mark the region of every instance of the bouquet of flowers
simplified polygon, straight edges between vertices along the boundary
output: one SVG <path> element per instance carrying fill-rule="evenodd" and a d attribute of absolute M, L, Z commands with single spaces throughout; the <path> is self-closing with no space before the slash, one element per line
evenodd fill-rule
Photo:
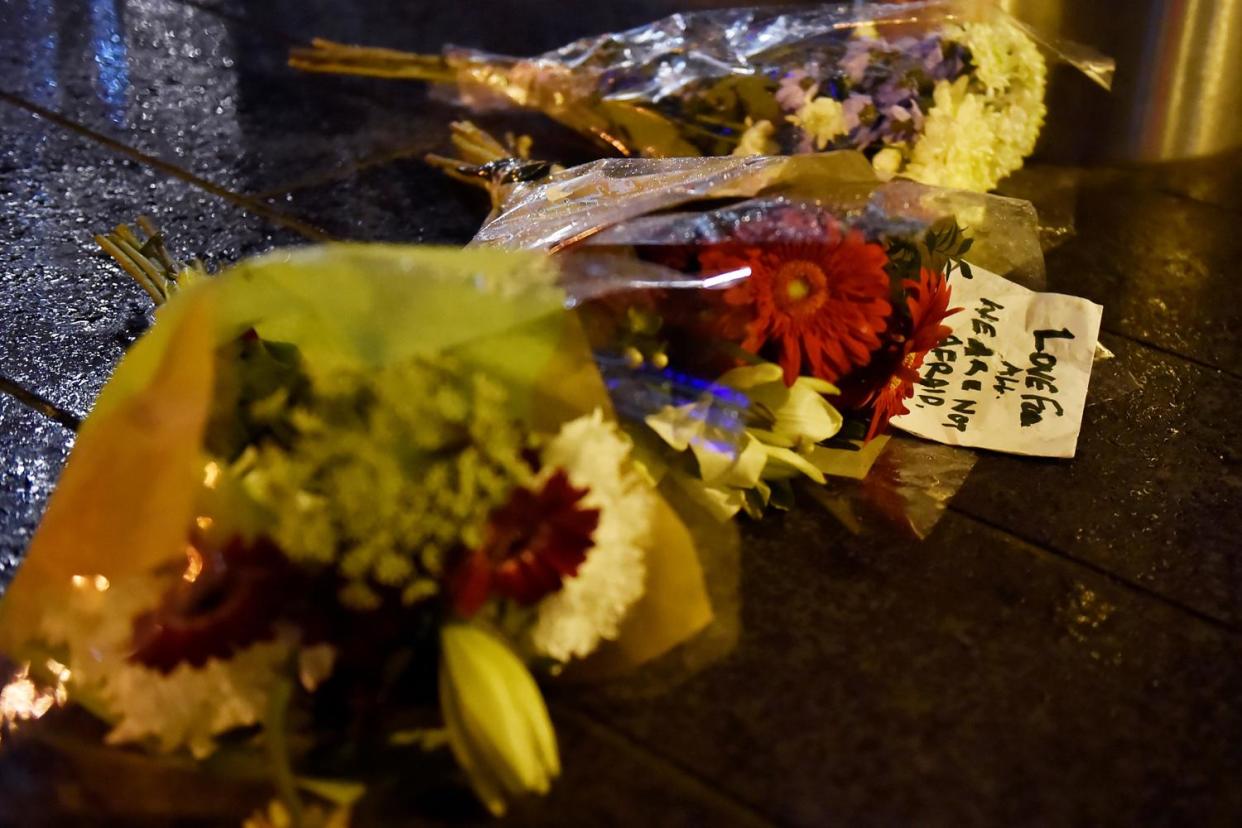
<path fill-rule="evenodd" d="M 160 307 L 155 325 L 124 357 L 83 427 L 29 554 L 0 605 L 0 650 L 27 666 L 3 694 L 31 703 L 2 705 L 4 733 L 67 699 L 107 722 L 106 742 L 197 757 L 249 756 L 267 765 L 279 800 L 254 825 L 330 815 L 353 803 L 369 769 L 408 766 L 408 753 L 446 742 L 486 807 L 499 814 L 512 796 L 545 792 L 560 769 L 555 737 L 533 673 L 582 668 L 604 675 L 653 659 L 699 632 L 713 617 L 693 538 L 642 470 L 628 436 L 618 428 L 600 374 L 545 255 L 498 251 L 341 245 L 270 254 L 210 279 L 175 265 L 124 231 L 108 241 L 142 276 Z"/>
<path fill-rule="evenodd" d="M 1043 278 L 1035 212 L 1027 202 L 902 182 L 879 182 L 863 155 L 848 152 L 796 157 L 606 160 L 563 171 L 538 182 L 512 184 L 496 214 L 477 234 L 474 244 L 556 251 L 567 291 L 577 307 L 614 394 L 615 405 L 644 451 L 644 464 L 667 474 L 721 517 L 788 504 L 790 478 L 804 477 L 823 484 L 825 474 L 862 478 L 884 444 L 879 437 L 892 417 L 907 413 L 925 358 L 951 335 L 953 282 L 972 279 L 971 262 L 1031 284 Z M 651 449 L 652 433 L 665 445 Z"/>
<path fill-rule="evenodd" d="M 453 48 L 432 56 L 322 41 L 293 51 L 290 64 L 303 70 L 425 80 L 453 85 L 464 104 L 477 109 L 508 105 L 536 109 L 622 155 L 671 156 L 802 153 L 851 148 L 864 153 L 882 179 L 900 175 L 933 185 L 985 191 L 1020 166 L 1034 148 L 1045 115 L 1046 52 L 1076 66 L 1107 89 L 1113 62 L 1074 44 L 1051 44 L 989 3 L 966 0 L 921 0 L 907 3 L 834 3 L 808 7 L 713 10 L 678 14 L 632 30 L 587 38 L 534 58 L 512 58 Z"/>

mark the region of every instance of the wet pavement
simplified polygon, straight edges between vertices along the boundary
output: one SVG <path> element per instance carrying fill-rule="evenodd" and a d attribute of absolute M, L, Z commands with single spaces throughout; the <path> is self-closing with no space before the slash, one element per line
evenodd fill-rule
<path fill-rule="evenodd" d="M 563 743 L 565 775 L 547 800 L 518 808 L 510 821 L 535 825 L 1023 825 L 1240 824 L 1242 813 L 1242 445 L 1236 413 L 1242 403 L 1242 305 L 1237 300 L 1237 262 L 1242 260 L 1242 154 L 1144 167 L 1032 168 L 1008 185 L 1015 192 L 1055 178 L 1064 186 L 1050 209 L 1073 215 L 1078 232 L 1048 255 L 1048 287 L 1104 304 L 1103 343 L 1118 355 L 1096 376 L 1076 460 L 1065 462 L 984 454 L 932 534 L 921 542 L 887 530 L 856 537 L 814 503 L 743 528 L 737 646 L 663 694 L 634 688 L 553 688 L 553 714 Z M 177 252 L 220 264 L 270 247 L 333 238 L 462 243 L 486 213 L 485 200 L 426 167 L 421 154 L 443 147 L 453 109 L 414 84 L 298 75 L 283 66 L 287 46 L 313 35 L 421 50 L 454 43 L 526 54 L 580 35 L 636 24 L 674 9 L 674 3 L 645 0 L 570 14 L 564 4 L 487 1 L 465 13 L 455 4 L 137 0 L 9 0 L 0 14 L 0 586 L 12 576 L 72 444 L 72 422 L 86 414 L 116 360 L 148 324 L 146 295 L 95 250 L 90 235 L 143 212 L 168 233 Z M 0 803 L 2 824 L 167 824 L 168 814 L 141 807 L 110 822 L 91 807 L 91 785 L 82 781 L 54 788 L 65 814 Z M 460 790 L 416 796 L 383 824 L 431 824 L 479 819 Z M 524 117 L 547 155 L 576 161 L 588 148 L 556 128 Z M 230 824 L 204 805 L 185 810 L 192 824 Z"/>

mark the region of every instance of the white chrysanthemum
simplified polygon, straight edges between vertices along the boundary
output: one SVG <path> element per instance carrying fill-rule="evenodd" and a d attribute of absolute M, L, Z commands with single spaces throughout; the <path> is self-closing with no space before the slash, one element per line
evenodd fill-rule
<path fill-rule="evenodd" d="M 287 675 L 291 644 L 279 641 L 255 644 L 226 661 L 210 660 L 201 670 L 184 664 L 167 675 L 127 661 L 132 632 L 132 618 L 153 605 L 160 591 L 157 579 L 133 580 L 111 585 L 103 578 L 76 578 L 71 598 L 45 614 L 42 625 L 45 640 L 52 646 L 64 645 L 71 677 L 70 692 L 101 706 L 114 726 L 106 738 L 111 744 L 151 740 L 166 752 L 186 747 L 200 759 L 215 750 L 214 735 L 259 722 L 267 711 L 269 694 L 278 680 Z"/>
<path fill-rule="evenodd" d="M 287 680 L 290 644 L 274 641 L 256 644 L 240 651 L 227 660 L 211 659 L 201 669 L 182 664 L 167 675 L 130 663 L 113 664 L 101 678 L 99 693 L 116 719 L 114 728 L 107 736 L 108 743 L 117 744 L 154 739 L 162 750 L 169 751 L 184 747 L 199 759 L 210 755 L 216 747 L 214 736 L 229 730 L 259 723 L 268 711 L 270 693 L 282 681 Z"/>
<path fill-rule="evenodd" d="M 820 96 L 806 103 L 793 115 L 787 119 L 802 130 L 813 143 L 816 149 L 824 149 L 830 141 L 848 131 L 844 109 L 841 103 L 829 97 Z"/>
<path fill-rule="evenodd" d="M 958 26 L 950 26 L 946 32 L 945 39 L 963 45 L 970 51 L 974 77 L 983 85 L 987 98 L 999 98 L 1038 92 L 1041 99 L 1047 69 L 1043 57 L 1034 41 L 1017 26 L 1011 23 L 968 22 Z"/>
<path fill-rule="evenodd" d="M 998 149 L 992 123 L 985 110 L 983 97 L 966 92 L 968 78 L 963 76 L 955 82 L 939 81 L 934 92 L 934 105 L 926 118 L 924 132 L 914 146 L 910 163 L 904 172 L 906 176 L 927 184 L 966 190 L 987 191 L 1010 169 L 1000 167 L 997 161 Z"/>
<path fill-rule="evenodd" d="M 740 137 L 738 143 L 731 155 L 738 157 L 761 155 L 775 155 L 779 151 L 779 147 L 773 137 L 775 130 L 774 124 L 767 120 L 762 120 L 750 124 Z"/>
<path fill-rule="evenodd" d="M 541 452 L 545 470 L 564 469 L 573 486 L 590 490 L 582 502 L 583 506 L 600 510 L 599 522 L 594 534 L 594 543 L 575 576 L 565 580 L 562 589 L 540 602 L 530 638 L 536 652 L 560 661 L 588 655 L 604 640 L 616 639 L 624 616 L 643 593 L 646 572 L 645 552 L 650 540 L 655 499 L 650 485 L 631 461 L 631 442 L 598 411 L 567 423 Z"/>
<path fill-rule="evenodd" d="M 1035 43 L 1017 27 L 1007 23 L 969 23 L 950 29 L 946 37 L 969 48 L 974 66 L 972 73 L 953 82 L 939 81 L 934 91 L 934 104 L 927 116 L 923 134 L 913 148 L 911 162 L 903 174 L 925 183 L 948 187 L 984 191 L 994 188 L 1001 178 L 1020 167 L 1036 145 L 1045 114 L 1046 64 Z"/>

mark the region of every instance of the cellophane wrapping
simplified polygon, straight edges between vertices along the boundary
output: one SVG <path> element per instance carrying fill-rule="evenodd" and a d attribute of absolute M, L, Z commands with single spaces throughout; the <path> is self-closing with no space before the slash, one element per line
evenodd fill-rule
<path fill-rule="evenodd" d="M 765 390 L 717 381 L 734 365 L 762 360 L 781 361 L 784 384 L 794 390 L 804 379 L 829 381 L 836 386 L 826 397 L 845 420 L 832 439 L 794 449 L 837 484 L 834 490 L 855 502 L 884 500 L 881 510 L 920 536 L 928 532 L 973 463 L 972 453 L 942 446 L 933 451 L 883 450 L 882 424 L 894 408 L 883 392 L 917 356 L 901 344 L 914 340 L 919 292 L 914 280 L 948 277 L 941 304 L 950 305 L 953 280 L 969 278 L 971 263 L 1036 289 L 1044 277 L 1037 217 L 1029 202 L 933 187 L 908 181 L 880 182 L 861 153 L 846 152 L 803 156 L 603 160 L 559 172 L 542 181 L 515 184 L 473 244 L 553 251 L 557 256 L 568 301 L 579 309 L 619 414 L 693 446 L 701 468 L 708 450 L 727 455 L 721 466 L 743 461 L 754 416 L 754 396 Z M 794 366 L 770 341 L 757 349 L 715 323 L 716 314 L 729 314 L 729 297 L 758 275 L 727 265 L 754 250 L 765 256 L 795 258 L 807 247 L 823 250 L 853 243 L 882 256 L 887 275 L 879 298 L 893 313 L 868 356 L 818 363 L 802 348 Z M 780 492 L 728 501 L 743 508 L 770 505 Z M 685 413 L 670 426 L 657 420 L 671 409 Z M 884 475 L 866 474 L 877 462 Z M 869 481 L 862 486 L 842 482 L 851 478 Z M 847 525 L 862 527 L 862 522 L 845 517 Z"/>
<path fill-rule="evenodd" d="M 798 153 L 851 149 L 863 152 L 882 177 L 901 175 L 934 185 L 988 191 L 1032 153 L 1044 120 L 1048 59 L 1072 66 L 1106 89 L 1111 83 L 1113 61 L 1083 46 L 1046 38 L 986 1 L 926 0 L 907 3 L 832 3 L 792 8 L 747 8 L 680 13 L 627 31 L 585 38 L 534 58 L 515 58 L 450 47 L 443 55 L 460 101 L 478 110 L 513 105 L 539 110 L 624 155 L 669 156 Z"/>

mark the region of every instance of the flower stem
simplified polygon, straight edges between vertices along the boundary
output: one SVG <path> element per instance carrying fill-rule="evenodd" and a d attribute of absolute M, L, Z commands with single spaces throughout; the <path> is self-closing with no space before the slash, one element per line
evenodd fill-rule
<path fill-rule="evenodd" d="M 316 38 L 309 47 L 296 47 L 290 50 L 289 65 L 299 70 L 311 72 L 422 80 L 434 82 L 452 82 L 456 77 L 456 72 L 440 55 L 425 55 L 382 48 L 353 46 Z"/>
<path fill-rule="evenodd" d="M 163 235 L 148 218 L 141 216 L 135 221 L 146 238 L 142 240 L 128 225 L 120 224 L 110 234 L 96 234 L 95 239 L 99 246 L 119 264 L 148 294 L 156 305 L 161 305 L 182 286 L 182 281 L 204 273 L 202 266 L 197 263 L 188 267 L 176 261 L 168 254 Z"/>
<path fill-rule="evenodd" d="M 293 828 L 301 828 L 303 812 L 301 800 L 297 791 L 297 780 L 293 773 L 290 761 L 287 740 L 287 715 L 292 693 L 292 682 L 286 679 L 280 682 L 271 692 L 265 726 L 265 738 L 271 774 L 277 793 L 288 810 Z"/>
<path fill-rule="evenodd" d="M 425 156 L 425 161 L 456 180 L 485 189 L 491 197 L 493 206 L 498 206 L 514 182 L 540 178 L 560 168 L 553 164 L 529 159 L 532 141 L 529 136 L 507 134 L 503 143 L 470 121 L 459 121 L 451 123 L 452 141 L 458 157 L 452 158 L 432 153 Z"/>

